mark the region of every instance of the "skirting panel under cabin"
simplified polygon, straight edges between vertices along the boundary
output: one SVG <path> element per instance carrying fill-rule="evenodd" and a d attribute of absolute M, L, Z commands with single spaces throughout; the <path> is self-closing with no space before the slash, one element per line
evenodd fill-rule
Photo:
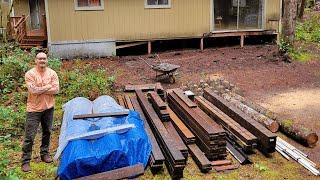
<path fill-rule="evenodd" d="M 116 54 L 116 45 L 115 41 L 109 40 L 102 41 L 100 40 L 98 41 L 83 41 L 61 42 L 53 42 L 48 44 L 49 52 L 52 56 L 64 59 L 71 59 L 79 57 L 100 57 L 115 56 Z"/>

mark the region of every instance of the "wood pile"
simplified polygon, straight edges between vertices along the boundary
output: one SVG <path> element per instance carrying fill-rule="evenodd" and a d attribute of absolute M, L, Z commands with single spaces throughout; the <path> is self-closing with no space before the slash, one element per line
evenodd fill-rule
<path fill-rule="evenodd" d="M 221 126 L 216 123 L 208 116 L 193 102 L 186 96 L 183 93 L 180 89 L 174 89 L 167 92 L 167 98 L 169 105 L 196 137 L 196 142 L 200 149 L 205 153 L 206 157 L 210 160 L 216 160 L 225 159 L 226 155 L 227 155 L 226 150 L 226 133 Z"/>
<path fill-rule="evenodd" d="M 241 125 L 258 138 L 258 148 L 264 153 L 271 153 L 275 151 L 276 142 L 276 138 L 277 136 L 273 133 L 271 132 L 259 123 L 238 109 L 230 103 L 221 97 L 219 96 L 210 89 L 206 88 L 203 95 L 205 99 L 209 101 L 230 117 Z"/>

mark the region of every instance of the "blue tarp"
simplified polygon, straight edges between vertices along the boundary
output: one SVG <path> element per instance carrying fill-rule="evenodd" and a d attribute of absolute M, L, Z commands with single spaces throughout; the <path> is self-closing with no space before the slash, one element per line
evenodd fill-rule
<path fill-rule="evenodd" d="M 73 115 L 96 113 L 117 112 L 125 110 L 124 108 L 116 103 L 114 99 L 108 96 L 101 96 L 92 102 L 85 98 L 75 98 L 64 105 L 64 116 L 59 139 L 59 146 L 57 156 L 59 156 L 59 151 L 62 152 L 60 163 L 57 174 L 63 179 L 71 179 L 94 174 L 103 172 L 139 163 L 143 163 L 146 167 L 152 149 L 150 141 L 144 129 L 144 125 L 138 113 L 134 111 L 130 111 L 128 116 L 124 117 L 116 118 L 111 117 L 82 120 L 73 120 Z M 90 132 L 94 132 L 125 125 L 134 125 L 134 127 L 121 132 L 104 134 L 100 134 L 83 139 L 69 140 L 70 138 Z"/>

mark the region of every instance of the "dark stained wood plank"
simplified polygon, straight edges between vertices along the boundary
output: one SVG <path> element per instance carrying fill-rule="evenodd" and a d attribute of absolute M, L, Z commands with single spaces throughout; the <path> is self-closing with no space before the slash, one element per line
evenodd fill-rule
<path fill-rule="evenodd" d="M 187 161 L 188 155 L 188 150 L 187 146 L 186 146 L 176 130 L 172 123 L 173 122 L 167 121 L 169 122 L 163 122 L 164 125 L 171 136 L 175 141 L 176 146 L 180 151 L 186 159 Z"/>
<path fill-rule="evenodd" d="M 195 98 L 195 100 L 200 108 L 208 114 L 216 121 L 220 123 L 221 125 L 225 127 L 225 129 L 231 133 L 240 140 L 251 146 L 255 145 L 257 141 L 257 138 L 247 130 L 241 126 L 235 121 L 226 115 L 219 109 L 203 97 L 200 96 Z"/>
<path fill-rule="evenodd" d="M 105 172 L 92 175 L 79 178 L 75 179 L 78 180 L 107 180 L 122 179 L 126 178 L 140 175 L 144 174 L 144 168 L 143 164 L 140 163 L 132 166 L 129 166 L 113 170 Z"/>
<path fill-rule="evenodd" d="M 74 115 L 73 119 L 76 120 L 91 118 L 95 118 L 110 117 L 116 117 L 127 116 L 129 113 L 129 111 L 121 111 L 123 112 L 118 112 L 106 113 L 102 113 L 86 114 L 78 115 Z"/>
<path fill-rule="evenodd" d="M 163 154 L 160 148 L 152 131 L 148 123 L 142 110 L 136 97 L 130 97 L 132 103 L 135 111 L 137 111 L 139 113 L 141 118 L 144 122 L 144 126 L 149 138 L 150 138 L 152 145 L 152 152 L 154 160 L 155 161 L 162 161 L 162 163 L 163 163 L 165 159 Z"/>
<path fill-rule="evenodd" d="M 165 103 L 156 92 L 149 92 L 148 95 L 150 98 L 150 99 L 154 105 L 156 105 L 160 110 L 164 110 L 168 107 L 167 106 Z"/>
<path fill-rule="evenodd" d="M 195 142 L 195 136 L 193 134 L 186 126 L 181 120 L 171 109 L 172 108 L 167 107 L 167 109 L 169 113 L 171 121 L 176 128 L 181 137 L 183 137 L 184 140 L 186 144 L 196 143 Z"/>
<path fill-rule="evenodd" d="M 198 106 L 193 102 L 185 95 L 181 89 L 173 89 L 173 92 L 185 103 L 186 103 L 189 108 L 194 108 Z"/>
<path fill-rule="evenodd" d="M 260 124 L 228 102 L 208 88 L 205 88 L 203 96 L 214 105 L 230 117 L 241 125 L 258 138 L 258 146 L 260 150 L 264 153 L 270 153 L 275 152 L 276 140 L 276 135 L 267 129 L 262 125 Z"/>
<path fill-rule="evenodd" d="M 212 167 L 211 163 L 200 149 L 196 144 L 191 144 L 187 146 L 193 159 L 199 168 L 201 172 L 205 173 L 210 171 L 212 168 Z"/>
<path fill-rule="evenodd" d="M 132 92 L 136 90 L 148 91 L 153 90 L 155 89 L 156 85 L 157 84 L 142 84 L 140 85 L 126 85 L 124 90 L 128 92 Z"/>

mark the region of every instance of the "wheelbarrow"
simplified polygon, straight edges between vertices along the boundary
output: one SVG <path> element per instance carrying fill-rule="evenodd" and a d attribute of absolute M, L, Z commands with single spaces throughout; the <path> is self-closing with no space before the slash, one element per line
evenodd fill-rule
<path fill-rule="evenodd" d="M 160 63 L 158 64 L 150 64 L 144 59 L 140 57 L 140 59 L 141 59 L 156 72 L 156 81 L 161 81 L 166 80 L 170 83 L 172 84 L 175 83 L 176 79 L 175 78 L 176 73 L 174 72 L 181 66 L 168 63 L 165 63 L 161 62 L 161 61 L 158 56 L 157 56 L 160 61 Z"/>

